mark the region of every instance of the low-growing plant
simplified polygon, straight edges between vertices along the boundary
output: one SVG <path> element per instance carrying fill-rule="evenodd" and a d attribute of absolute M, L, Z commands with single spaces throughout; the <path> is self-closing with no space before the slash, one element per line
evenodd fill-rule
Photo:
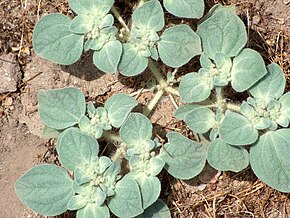
<path fill-rule="evenodd" d="M 273 63 L 266 66 L 263 59 L 259 53 L 249 48 L 245 48 L 248 39 L 245 25 L 235 12 L 235 8 L 216 5 L 202 18 L 204 7 L 203 0 L 163 0 L 164 8 L 173 15 L 185 18 L 201 18 L 198 24 L 196 33 L 187 24 L 179 24 L 166 28 L 162 4 L 156 0 L 145 1 L 141 0 L 133 11 L 131 24 L 127 25 L 115 7 L 113 0 L 69 0 L 69 5 L 77 15 L 72 19 L 60 14 L 51 14 L 44 17 L 37 23 L 33 35 L 33 45 L 36 53 L 42 57 L 59 64 L 72 64 L 79 59 L 83 51 L 93 50 L 94 63 L 98 69 L 108 73 L 119 72 L 125 76 L 134 76 L 140 74 L 148 67 L 159 83 L 153 87 L 157 92 L 142 113 L 131 112 L 138 103 L 134 98 L 124 94 L 115 94 L 107 100 L 103 107 L 97 107 L 91 102 L 86 103 L 84 95 L 77 88 L 66 88 L 39 92 L 38 100 L 40 117 L 46 126 L 44 136 L 57 138 L 57 151 L 61 167 L 50 164 L 35 166 L 16 182 L 16 192 L 21 201 L 36 212 L 45 215 L 57 215 L 69 210 L 77 210 L 77 218 L 110 217 L 110 212 L 119 217 L 171 217 L 169 209 L 159 197 L 161 190 L 161 183 L 157 176 L 163 168 L 174 177 L 180 179 L 191 179 L 199 174 L 207 162 L 217 170 L 238 172 L 246 168 L 250 163 L 254 172 L 263 182 L 282 192 L 290 192 L 289 150 L 290 136 L 289 124 L 290 120 L 290 98 L 288 93 L 283 95 L 286 81 L 280 66 Z M 188 104 L 180 106 L 175 113 L 176 118 L 185 122 L 194 133 L 196 141 L 191 140 L 176 131 L 167 133 L 168 142 L 163 146 L 152 134 L 152 125 L 147 117 L 165 93 L 180 96 L 181 101 Z M 184 65 L 199 54 L 201 69 L 176 79 L 177 68 Z M 98 140 L 106 140 L 115 146 L 108 156 L 100 156 Z M 166 80 L 155 63 L 159 58 L 166 65 L 176 69 L 172 72 L 167 72 Z M 246 92 L 250 95 L 244 102 L 232 95 L 227 93 L 231 86 L 234 93 Z M 121 30 L 114 26 L 114 18 L 109 12 L 122 24 Z M 173 86 L 180 81 L 178 90 Z"/>

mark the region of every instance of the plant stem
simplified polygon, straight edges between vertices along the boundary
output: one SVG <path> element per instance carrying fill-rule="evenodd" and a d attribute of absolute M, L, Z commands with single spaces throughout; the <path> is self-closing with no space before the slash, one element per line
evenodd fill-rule
<path fill-rule="evenodd" d="M 112 142 L 116 142 L 121 143 L 123 142 L 121 138 L 117 135 L 116 135 L 109 131 L 104 131 L 102 135 L 102 137 Z"/>
<path fill-rule="evenodd" d="M 164 94 L 164 90 L 163 89 L 159 89 L 161 90 L 158 90 L 156 94 L 155 94 L 153 98 L 145 108 L 143 112 L 144 115 L 147 116 L 149 115 L 159 101 L 160 99 L 163 95 Z"/>
<path fill-rule="evenodd" d="M 240 105 L 236 104 L 228 103 L 226 104 L 226 108 L 237 112 L 240 112 Z"/>
<path fill-rule="evenodd" d="M 168 85 L 168 84 L 166 80 L 164 80 L 160 72 L 152 60 L 152 59 L 149 58 L 149 62 L 148 66 L 150 70 L 155 77 L 157 81 L 160 85 L 162 89 L 169 86 Z"/>
<path fill-rule="evenodd" d="M 130 30 L 126 23 L 116 8 L 113 6 L 111 9 L 112 12 L 117 19 L 124 28 L 125 28 L 126 32 L 130 32 Z"/>

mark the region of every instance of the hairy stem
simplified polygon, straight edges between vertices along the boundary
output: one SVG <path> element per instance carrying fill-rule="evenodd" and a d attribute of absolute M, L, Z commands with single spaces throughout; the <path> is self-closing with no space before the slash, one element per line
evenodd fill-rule
<path fill-rule="evenodd" d="M 160 85 L 162 89 L 166 87 L 168 87 L 168 83 L 167 82 L 162 76 L 159 70 L 156 66 L 152 60 L 153 59 L 149 59 L 149 64 L 148 66 L 150 70 L 155 77 L 157 81 Z"/>
<path fill-rule="evenodd" d="M 237 112 L 240 112 L 240 105 L 231 103 L 227 103 L 226 106 L 226 108 Z"/>
<path fill-rule="evenodd" d="M 153 98 L 145 108 L 143 112 L 144 115 L 147 116 L 148 116 L 157 104 L 162 96 L 163 96 L 164 92 L 164 91 L 165 90 L 162 89 L 158 90 L 156 94 L 155 94 Z"/>
<path fill-rule="evenodd" d="M 130 30 L 126 23 L 116 8 L 113 6 L 111 9 L 112 12 L 116 18 L 124 28 L 125 28 L 126 32 L 130 32 Z"/>
<path fill-rule="evenodd" d="M 121 143 L 123 142 L 121 138 L 117 135 L 114 134 L 110 131 L 104 131 L 102 135 L 102 137 L 112 142 L 116 142 Z"/>

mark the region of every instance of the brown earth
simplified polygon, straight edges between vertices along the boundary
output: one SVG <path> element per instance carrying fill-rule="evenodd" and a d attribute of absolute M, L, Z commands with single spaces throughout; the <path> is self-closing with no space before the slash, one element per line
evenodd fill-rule
<path fill-rule="evenodd" d="M 17 178 L 32 166 L 42 162 L 55 162 L 57 158 L 53 141 L 41 138 L 42 126 L 37 113 L 37 93 L 39 89 L 49 89 L 58 87 L 75 86 L 81 89 L 89 99 L 101 104 L 109 97 L 116 92 L 133 93 L 141 104 L 136 110 L 141 111 L 144 105 L 148 103 L 152 96 L 150 92 L 138 93 L 141 87 L 146 88 L 146 81 L 154 80 L 148 71 L 141 76 L 132 78 L 126 78 L 116 75 L 103 75 L 92 66 L 90 54 L 85 54 L 82 60 L 73 66 L 65 67 L 56 65 L 35 56 L 31 44 L 32 31 L 35 23 L 42 15 L 54 12 L 59 12 L 73 16 L 72 12 L 67 6 L 67 2 L 59 0 L 44 1 L 26 0 L 1 0 L 0 5 L 0 54 L 13 54 L 16 58 L 21 70 L 22 77 L 18 82 L 17 91 L 0 94 L 0 217 L 19 218 L 33 218 L 40 217 L 25 207 L 16 197 L 14 191 L 14 184 Z M 160 176 L 162 183 L 162 197 L 168 204 L 174 217 L 285 217 L 290 217 L 290 196 L 271 189 L 256 178 L 249 167 L 238 174 L 226 172 L 220 173 L 208 167 L 197 178 L 187 181 L 181 181 L 173 178 L 164 172 Z M 248 27 L 249 39 L 248 47 L 254 48 L 262 54 L 266 62 L 276 62 L 283 68 L 287 81 L 288 91 L 290 82 L 290 0 L 207 0 L 207 8 L 217 3 L 236 5 L 238 13 Z M 172 116 L 172 112 L 175 108 L 172 100 L 169 96 L 164 96 L 150 118 L 155 125 L 154 134 L 164 138 L 164 132 L 174 129 L 192 138 L 192 134 L 181 122 L 177 122 Z M 130 17 L 130 12 L 136 1 L 129 1 L 119 0 L 117 5 L 125 16 Z M 190 64 L 179 71 L 189 72 L 196 67 L 196 60 L 192 60 Z M 166 13 L 167 21 L 180 22 L 180 19 L 174 20 Z M 60 217 L 74 217 L 73 214 L 66 213 Z M 185 20 L 181 22 L 188 22 L 194 26 L 196 22 Z M 179 104 L 178 99 L 173 100 Z"/>

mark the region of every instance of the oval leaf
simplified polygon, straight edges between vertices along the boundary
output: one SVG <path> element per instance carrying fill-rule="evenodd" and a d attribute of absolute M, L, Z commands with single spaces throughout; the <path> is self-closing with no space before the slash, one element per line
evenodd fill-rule
<path fill-rule="evenodd" d="M 279 191 L 289 193 L 290 191 L 290 154 L 289 150 L 290 144 L 290 129 L 280 129 L 280 130 L 268 132 L 260 137 L 258 141 L 255 145 L 251 147 L 250 152 L 250 162 L 253 170 L 257 177 L 271 187 Z"/>
<path fill-rule="evenodd" d="M 165 162 L 165 169 L 173 176 L 180 179 L 190 179 L 194 177 L 200 173 L 204 167 L 206 162 L 207 151 L 205 146 L 199 143 L 193 142 L 195 141 L 190 140 L 179 133 L 175 132 L 171 132 L 167 134 L 169 143 L 165 144 L 164 149 L 162 149 L 160 154 L 162 158 Z"/>
<path fill-rule="evenodd" d="M 166 10 L 175 16 L 179 17 L 188 18 L 198 18 L 198 19 L 202 17 L 204 12 L 204 0 L 163 0 L 163 3 Z"/>
<path fill-rule="evenodd" d="M 248 89 L 252 86 L 265 75 L 267 74 L 267 70 L 263 59 L 259 53 L 251 49 L 246 48 L 242 50 L 242 51 L 238 56 L 233 59 L 233 64 L 231 72 L 232 80 L 232 87 L 238 92 L 242 92 Z"/>
<path fill-rule="evenodd" d="M 189 73 L 184 76 L 181 81 L 179 87 L 179 92 L 181 99 L 182 102 L 186 102 L 190 103 L 194 102 L 198 102 L 202 101 L 206 99 L 210 96 L 211 91 L 210 87 L 202 78 L 199 73 Z"/>
<path fill-rule="evenodd" d="M 71 21 L 69 18 L 61 14 L 49 14 L 39 20 L 34 29 L 32 43 L 33 41 L 33 47 L 36 54 L 43 58 L 51 61 L 58 64 L 69 65 L 75 63 L 79 59 L 81 55 L 83 50 L 83 46 L 84 36 L 72 33 L 69 29 Z"/>
<path fill-rule="evenodd" d="M 151 138 L 152 134 L 152 125 L 148 118 L 142 114 L 138 113 L 131 113 L 128 117 L 124 124 L 121 127 L 120 132 L 120 136 L 124 143 L 128 145 L 134 146 L 138 146 L 144 142 L 146 140 Z"/>
<path fill-rule="evenodd" d="M 147 68 L 148 64 L 148 58 L 144 57 L 138 50 L 138 47 L 130 43 L 125 43 L 123 46 L 123 52 L 118 68 L 121 74 L 125 76 L 133 76 L 137 75 L 141 73 Z"/>
<path fill-rule="evenodd" d="M 188 114 L 197 108 L 201 106 L 200 105 L 194 104 L 195 105 L 191 104 L 187 104 L 189 105 L 183 105 L 178 108 L 174 114 L 175 118 L 179 120 L 185 120 L 186 115 Z"/>
<path fill-rule="evenodd" d="M 163 200 L 159 199 L 157 201 L 144 211 L 144 213 L 136 217 L 139 218 L 171 218 L 170 210 L 169 209 Z"/>
<path fill-rule="evenodd" d="M 59 160 L 63 166 L 69 170 L 74 171 L 78 166 L 82 166 L 89 163 L 95 159 L 98 155 L 99 147 L 98 142 L 92 137 L 88 135 L 83 133 L 76 128 L 71 128 L 64 131 L 59 138 L 57 145 L 57 151 L 59 156 Z"/>
<path fill-rule="evenodd" d="M 288 92 L 282 96 L 279 100 L 279 101 L 281 104 L 281 110 L 280 108 L 281 113 L 287 116 L 290 121 L 290 106 L 289 108 L 290 102 L 290 92 Z"/>
<path fill-rule="evenodd" d="M 110 41 L 103 46 L 101 50 L 97 51 L 94 52 L 93 59 L 94 63 L 97 67 L 99 69 L 107 73 L 113 73 L 117 72 L 117 68 L 122 54 L 122 45 L 119 41 L 115 40 L 111 41 Z"/>
<path fill-rule="evenodd" d="M 94 14 L 103 15 L 103 16 L 109 12 L 114 3 L 114 0 L 68 0 L 69 4 L 73 11 L 77 13 L 78 14 L 90 14 L 88 13 Z"/>
<path fill-rule="evenodd" d="M 38 96 L 39 113 L 42 120 L 47 126 L 56 129 L 64 129 L 68 127 L 72 126 L 78 123 L 81 117 L 85 114 L 86 106 L 85 102 L 85 98 L 81 91 L 75 88 L 64 88 L 62 89 L 56 89 L 47 91 L 43 90 L 40 90 Z"/>
<path fill-rule="evenodd" d="M 141 196 L 138 185 L 134 180 L 130 179 L 121 179 L 116 185 L 115 191 L 115 195 L 109 200 L 108 205 L 112 213 L 119 217 L 134 217 L 140 214 L 144 211 L 142 207 L 142 203 Z"/>
<path fill-rule="evenodd" d="M 94 203 L 88 203 L 85 207 L 77 211 L 77 218 L 110 218 L 110 215 L 108 207 L 104 205 L 100 206 Z"/>
<path fill-rule="evenodd" d="M 249 145 L 254 143 L 258 138 L 258 132 L 254 127 L 250 121 L 242 115 L 239 114 L 234 112 L 228 111 L 227 112 L 223 121 L 220 127 L 219 133 L 220 133 L 221 140 L 229 144 L 238 146 L 241 145 Z"/>
<path fill-rule="evenodd" d="M 217 139 L 210 144 L 208 151 L 208 155 L 207 160 L 210 165 L 214 168 L 221 171 L 228 171 L 239 172 L 244 169 L 249 165 L 249 154 L 247 150 L 243 147 L 239 146 L 240 147 L 230 145 L 224 142 L 219 139 Z"/>
<path fill-rule="evenodd" d="M 69 201 L 67 205 L 67 208 L 70 210 L 78 210 L 84 207 L 85 207 L 88 202 L 88 201 L 84 196 L 80 195 L 74 195 Z"/>
<path fill-rule="evenodd" d="M 70 199 L 74 194 L 73 187 L 73 182 L 65 170 L 61 168 L 54 165 L 47 164 L 43 164 L 32 168 L 16 181 L 15 188 L 16 193 L 20 200 L 26 205 L 34 211 L 43 215 L 48 216 L 55 216 L 61 214 L 67 210 L 67 204 Z"/>
<path fill-rule="evenodd" d="M 150 29 L 156 31 L 156 32 L 161 30 L 164 26 L 165 21 L 164 20 L 164 15 L 162 7 L 158 0 L 152 0 L 145 3 L 134 11 L 132 16 L 133 22 L 137 27 L 142 27 L 146 29 Z"/>
<path fill-rule="evenodd" d="M 219 7 L 210 17 L 198 25 L 197 33 L 201 38 L 203 50 L 204 52 L 209 58 L 214 59 L 217 53 L 222 53 L 232 57 L 236 56 L 246 44 L 247 40 L 247 34 L 245 26 L 241 19 L 236 15 L 232 8 L 223 7 Z"/>
<path fill-rule="evenodd" d="M 106 101 L 105 105 L 105 109 L 106 109 L 108 113 L 108 117 L 110 122 L 114 127 L 119 128 L 124 122 L 131 111 L 138 103 L 134 98 L 128 95 L 119 93 L 121 94 L 116 94 L 111 97 Z"/>
<path fill-rule="evenodd" d="M 182 24 L 169 28 L 164 31 L 160 41 L 158 41 L 158 49 L 161 60 L 168 66 L 176 68 L 188 63 L 190 59 L 197 55 L 201 54 L 202 49 L 201 48 L 201 42 L 199 36 L 187 25 Z"/>
<path fill-rule="evenodd" d="M 185 117 L 185 121 L 188 126 L 193 132 L 200 133 L 205 133 L 209 131 L 213 126 L 216 122 L 215 118 L 215 114 L 208 108 L 204 107 L 199 107 L 194 110 L 186 115 Z"/>

